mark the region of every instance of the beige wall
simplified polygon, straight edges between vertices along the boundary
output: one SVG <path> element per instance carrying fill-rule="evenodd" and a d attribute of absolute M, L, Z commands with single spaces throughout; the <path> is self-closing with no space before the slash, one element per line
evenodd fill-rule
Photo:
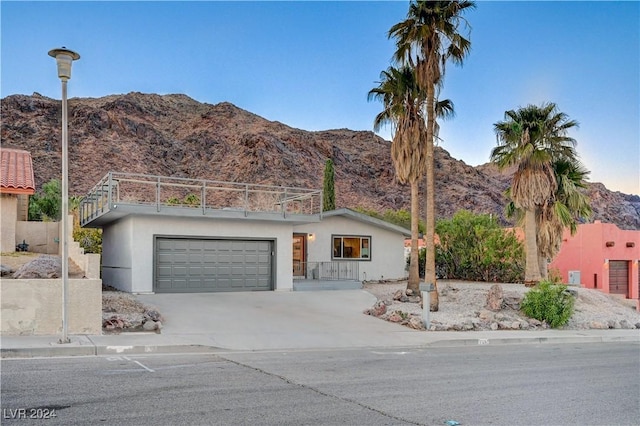
<path fill-rule="evenodd" d="M 29 199 L 30 195 L 26 194 L 17 194 L 17 220 L 22 221 L 28 221 L 28 211 Z"/>
<path fill-rule="evenodd" d="M 16 221 L 15 244 L 25 241 L 29 246 L 28 250 L 31 252 L 47 254 L 59 254 L 59 222 Z"/>
<path fill-rule="evenodd" d="M 14 252 L 16 243 L 16 231 L 17 209 L 17 198 L 15 195 L 7 194 L 0 194 L 0 252 Z"/>
<path fill-rule="evenodd" d="M 62 333 L 62 279 L 34 279 L 28 280 L 0 279 L 0 321 L 1 325 L 0 334 L 5 335 L 54 335 Z M 102 285 L 100 279 L 70 279 L 69 283 L 68 306 L 68 334 L 102 334 Z"/>

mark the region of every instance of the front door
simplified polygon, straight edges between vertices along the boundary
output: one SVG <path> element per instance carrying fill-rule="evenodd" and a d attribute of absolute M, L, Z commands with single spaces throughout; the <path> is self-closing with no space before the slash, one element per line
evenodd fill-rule
<path fill-rule="evenodd" d="M 293 277 L 306 277 L 306 234 L 293 234 Z"/>

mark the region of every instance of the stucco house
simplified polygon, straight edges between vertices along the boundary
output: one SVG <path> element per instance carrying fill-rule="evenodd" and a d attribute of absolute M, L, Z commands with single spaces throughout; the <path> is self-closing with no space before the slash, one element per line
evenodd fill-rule
<path fill-rule="evenodd" d="M 607 293 L 620 295 L 626 298 L 638 300 L 640 306 L 640 272 L 639 268 L 640 250 L 640 231 L 634 230 L 621 230 L 615 224 L 605 223 L 597 220 L 593 223 L 579 225 L 576 234 L 572 236 L 567 229 L 564 234 L 560 251 L 550 264 L 548 268 L 558 270 L 561 274 L 563 281 L 568 283 L 599 290 Z"/>
<path fill-rule="evenodd" d="M 404 278 L 403 242 L 408 230 L 346 209 L 322 212 L 322 191 L 313 189 L 164 177 L 110 172 L 84 198 L 80 207 L 81 226 L 103 228 L 102 278 L 103 282 L 125 291 L 137 293 L 160 292 L 284 291 L 319 288 L 326 282 L 360 283 L 363 279 Z"/>
<path fill-rule="evenodd" d="M 5 147 L 0 147 L 0 154 L 0 252 L 14 252 L 17 244 L 16 229 L 18 221 L 28 221 L 28 204 L 29 196 L 35 193 L 35 182 L 31 156 L 29 152 L 24 150 Z"/>

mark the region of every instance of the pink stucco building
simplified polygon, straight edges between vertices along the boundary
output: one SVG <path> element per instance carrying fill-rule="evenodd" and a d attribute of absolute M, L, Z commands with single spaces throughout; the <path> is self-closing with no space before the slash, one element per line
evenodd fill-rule
<path fill-rule="evenodd" d="M 580 285 L 587 288 L 594 288 L 610 294 L 617 294 L 627 298 L 637 300 L 640 306 L 640 273 L 639 269 L 640 249 L 640 231 L 634 230 L 621 230 L 614 224 L 596 222 L 579 225 L 576 234 L 571 236 L 569 231 L 565 231 L 561 248 L 559 253 L 548 266 L 550 270 L 556 269 L 561 273 L 563 282 Z"/>

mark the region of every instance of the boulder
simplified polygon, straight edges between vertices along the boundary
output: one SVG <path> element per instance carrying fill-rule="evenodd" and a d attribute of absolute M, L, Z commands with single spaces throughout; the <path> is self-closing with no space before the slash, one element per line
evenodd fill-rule
<path fill-rule="evenodd" d="M 158 322 L 150 320 L 148 321 L 146 321 L 142 326 L 144 331 L 155 331 L 159 329 L 159 322 Z"/>
<path fill-rule="evenodd" d="M 60 257 L 49 255 L 42 255 L 21 266 L 12 276 L 16 279 L 37 279 L 60 278 L 62 274 L 62 263 Z"/>
<path fill-rule="evenodd" d="M 493 284 L 490 289 L 487 296 L 486 305 L 487 309 L 494 311 L 499 311 L 502 307 L 504 299 L 504 295 L 502 287 L 498 284 Z"/>
<path fill-rule="evenodd" d="M 369 311 L 370 315 L 378 317 L 386 313 L 387 307 L 383 301 L 377 301 L 374 305 Z"/>
<path fill-rule="evenodd" d="M 411 316 L 407 325 L 411 328 L 418 330 L 425 330 L 424 322 L 423 321 L 420 317 L 416 316 Z"/>
<path fill-rule="evenodd" d="M 157 322 L 161 320 L 161 316 L 159 312 L 155 310 L 150 310 L 145 312 L 145 317 L 152 321 Z"/>

